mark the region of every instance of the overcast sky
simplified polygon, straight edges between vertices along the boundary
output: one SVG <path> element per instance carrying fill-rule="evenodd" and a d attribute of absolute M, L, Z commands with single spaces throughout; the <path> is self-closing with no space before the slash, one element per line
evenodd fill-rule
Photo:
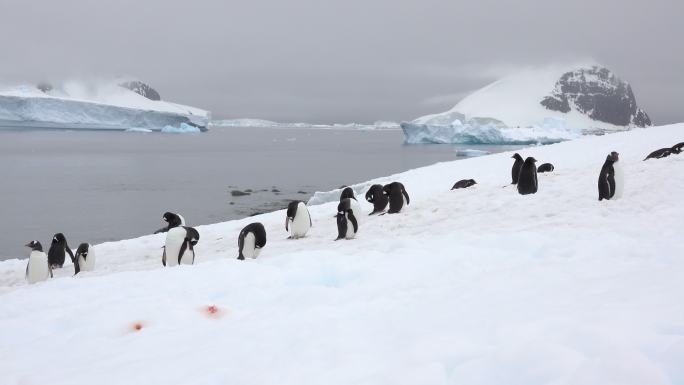
<path fill-rule="evenodd" d="M 45 79 L 55 82 L 66 79 L 92 77 L 135 76 L 155 87 L 164 99 L 209 109 L 218 118 L 256 117 L 282 121 L 339 122 L 412 119 L 423 114 L 446 110 L 469 92 L 523 66 L 592 59 L 607 66 L 632 84 L 638 102 L 657 123 L 684 122 L 684 0 L 580 0 L 566 1 L 544 0 L 411 1 L 391 0 L 271 0 L 219 1 L 197 0 L 52 1 L 0 0 L 0 83 L 33 82 Z"/>

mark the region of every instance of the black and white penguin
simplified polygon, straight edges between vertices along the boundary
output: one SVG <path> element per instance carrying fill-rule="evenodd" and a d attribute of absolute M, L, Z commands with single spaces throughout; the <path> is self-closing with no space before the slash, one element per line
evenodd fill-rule
<path fill-rule="evenodd" d="M 680 154 L 683 150 L 684 152 L 684 142 L 681 142 L 671 147 L 671 150 L 673 154 Z"/>
<path fill-rule="evenodd" d="M 388 197 L 389 201 L 389 206 L 388 214 L 399 213 L 405 206 L 409 205 L 410 201 L 409 196 L 404 187 L 400 182 L 393 182 L 384 186 L 383 187 L 383 193 Z"/>
<path fill-rule="evenodd" d="M 656 150 L 649 154 L 644 160 L 644 161 L 648 159 L 658 159 L 663 158 L 669 156 L 672 152 L 672 148 L 662 148 L 657 150 Z"/>
<path fill-rule="evenodd" d="M 242 260 L 249 258 L 256 259 L 260 253 L 262 248 L 266 245 L 266 232 L 263 224 L 256 222 L 246 225 L 241 231 L 238 238 L 239 255 L 237 259 Z"/>
<path fill-rule="evenodd" d="M 62 268 L 65 261 L 65 254 L 68 253 L 73 263 L 75 261 L 73 253 L 69 247 L 66 240 L 65 236 L 61 233 L 56 233 L 53 237 L 50 248 L 48 252 L 48 262 L 52 269 Z"/>
<path fill-rule="evenodd" d="M 537 168 L 537 172 L 539 173 L 550 172 L 554 171 L 554 166 L 550 163 L 543 163 Z"/>
<path fill-rule="evenodd" d="M 519 175 L 517 186 L 518 191 L 521 195 L 534 194 L 538 191 L 537 169 L 535 165 L 536 159 L 532 157 L 528 157 L 524 162 Z"/>
<path fill-rule="evenodd" d="M 195 257 L 194 246 L 196 246 L 200 237 L 198 231 L 192 227 L 178 226 L 168 230 L 166 238 L 162 260 L 162 264 L 165 266 L 174 266 L 182 264 L 190 265 L 194 263 Z"/>
<path fill-rule="evenodd" d="M 370 203 L 374 205 L 374 210 L 368 215 L 371 215 L 383 212 L 387 206 L 389 201 L 388 197 L 383 193 L 383 186 L 379 184 L 375 184 L 370 187 L 365 196 L 366 200 Z"/>
<path fill-rule="evenodd" d="M 516 153 L 511 157 L 515 160 L 511 170 L 512 182 L 512 184 L 517 184 L 520 172 L 521 169 L 524 162 L 523 158 L 517 153 Z"/>
<path fill-rule="evenodd" d="M 604 199 L 609 200 L 614 196 L 616 189 L 614 163 L 618 161 L 619 155 L 617 152 L 611 152 L 607 157 L 601 169 L 598 181 L 599 201 Z"/>
<path fill-rule="evenodd" d="M 346 198 L 338 204 L 338 212 L 336 216 L 336 219 L 338 231 L 338 237 L 334 240 L 347 239 L 353 239 L 358 231 L 358 222 L 350 204 L 353 199 Z"/>
<path fill-rule="evenodd" d="M 154 234 L 163 233 L 168 231 L 173 228 L 181 226 L 185 226 L 185 221 L 183 217 L 179 214 L 174 213 L 170 212 L 165 212 L 162 218 L 168 225 L 154 232 Z"/>
<path fill-rule="evenodd" d="M 76 250 L 74 267 L 75 269 L 75 274 L 77 274 L 81 271 L 90 271 L 94 270 L 96 258 L 94 247 L 88 243 L 81 243 Z"/>
<path fill-rule="evenodd" d="M 25 245 L 31 249 L 31 253 L 30 253 L 26 269 L 25 277 L 29 284 L 31 284 L 46 280 L 52 277 L 52 270 L 48 262 L 48 257 L 43 251 L 42 244 L 38 241 L 35 240 Z"/>
<path fill-rule="evenodd" d="M 352 188 L 346 186 L 342 192 L 340 196 L 340 203 L 347 199 L 351 200 L 349 203 L 351 207 L 358 222 L 360 223 L 362 214 L 361 211 L 361 207 L 357 200 L 354 192 Z"/>
<path fill-rule="evenodd" d="M 465 188 L 470 187 L 478 183 L 473 179 L 463 179 L 465 180 L 460 180 L 454 184 L 451 190 Z"/>
<path fill-rule="evenodd" d="M 289 238 L 296 239 L 304 237 L 312 226 L 311 218 L 307 207 L 305 203 L 301 201 L 291 201 L 288 205 L 286 216 L 285 227 L 286 231 L 290 232 Z"/>

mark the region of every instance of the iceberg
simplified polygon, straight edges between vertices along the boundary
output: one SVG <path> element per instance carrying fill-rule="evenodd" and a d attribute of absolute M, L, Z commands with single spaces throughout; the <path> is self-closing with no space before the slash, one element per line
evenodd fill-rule
<path fill-rule="evenodd" d="M 405 136 L 405 143 L 410 144 L 479 144 L 512 145 L 549 144 L 579 138 L 582 134 L 582 130 L 567 128 L 561 118 L 546 119 L 541 127 L 503 127 L 497 123 L 473 124 L 460 124 L 460 122 L 446 126 L 442 126 L 409 122 L 402 122 L 401 127 Z"/>
<path fill-rule="evenodd" d="M 212 115 L 207 111 L 161 100 L 153 100 L 141 94 L 142 88 L 132 90 L 117 84 L 109 84 L 99 85 L 89 88 L 71 83 L 58 88 L 22 86 L 0 90 L 0 129 L 64 129 L 109 130 L 125 131 L 131 129 L 141 129 L 160 131 L 165 127 L 171 126 L 180 128 L 183 124 L 192 126 L 201 131 L 205 131 Z M 158 95 L 145 88 L 146 94 Z"/>
<path fill-rule="evenodd" d="M 185 123 L 181 123 L 179 126 L 175 126 L 171 125 L 163 127 L 161 130 L 162 133 L 198 133 L 202 131 L 197 127 Z"/>

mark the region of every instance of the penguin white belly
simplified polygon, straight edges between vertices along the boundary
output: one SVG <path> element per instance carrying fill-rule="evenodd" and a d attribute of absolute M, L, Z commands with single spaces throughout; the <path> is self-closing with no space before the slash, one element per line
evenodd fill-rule
<path fill-rule="evenodd" d="M 166 262 L 166 266 L 174 266 L 178 265 L 178 256 L 182 245 L 185 240 L 186 230 L 182 227 L 177 227 L 170 229 L 167 233 L 165 248 Z"/>
<path fill-rule="evenodd" d="M 185 226 L 186 224 L 183 216 L 179 214 L 177 214 L 181 222 L 180 226 Z"/>
<path fill-rule="evenodd" d="M 622 162 L 618 161 L 613 164 L 614 171 L 615 189 L 615 193 L 611 199 L 617 199 L 622 197 L 624 189 L 624 171 L 622 166 Z"/>
<path fill-rule="evenodd" d="M 189 245 L 187 246 L 185 250 L 181 259 L 181 264 L 187 265 L 191 265 L 194 264 L 194 251 L 189 249 Z"/>
<path fill-rule="evenodd" d="M 84 260 L 82 256 L 79 256 L 79 266 L 81 271 L 93 271 L 95 266 L 96 256 L 95 251 L 92 245 L 89 245 L 88 250 L 88 254 L 85 260 Z"/>
<path fill-rule="evenodd" d="M 242 251 L 245 258 L 251 258 L 253 259 L 257 258 L 260 252 L 260 249 L 256 249 L 255 244 L 255 236 L 251 231 L 245 235 L 244 240 L 243 247 Z"/>
<path fill-rule="evenodd" d="M 403 201 L 402 206 L 400 211 L 404 209 L 407 205 L 407 201 L 405 196 L 402 193 L 402 199 Z"/>
<path fill-rule="evenodd" d="M 294 238 L 300 238 L 305 236 L 309 230 L 311 226 L 311 222 L 309 213 L 304 203 L 300 202 L 297 209 L 297 212 L 291 224 L 290 231 L 291 229 L 291 236 Z"/>
<path fill-rule="evenodd" d="M 345 237 L 347 239 L 351 239 L 355 237 L 354 227 L 352 223 L 348 218 L 347 221 L 347 229 Z"/>
<path fill-rule="evenodd" d="M 47 255 L 44 252 L 35 250 L 31 252 L 29 258 L 27 271 L 27 275 L 26 277 L 29 284 L 31 284 L 46 280 L 49 276 L 49 272 Z"/>

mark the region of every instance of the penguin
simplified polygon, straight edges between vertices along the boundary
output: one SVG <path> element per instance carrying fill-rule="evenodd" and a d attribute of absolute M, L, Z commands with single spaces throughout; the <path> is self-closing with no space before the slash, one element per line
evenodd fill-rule
<path fill-rule="evenodd" d="M 521 169 L 524 162 L 523 158 L 517 153 L 516 153 L 511 157 L 515 160 L 511 170 L 512 182 L 512 184 L 517 184 L 520 172 Z"/>
<path fill-rule="evenodd" d="M 618 152 L 611 152 L 607 157 L 601 169 L 598 181 L 599 201 L 604 199 L 609 200 L 614 196 L 616 188 L 614 164 L 618 159 Z"/>
<path fill-rule="evenodd" d="M 94 270 L 96 255 L 93 246 L 88 243 L 81 243 L 76 250 L 74 267 L 75 271 L 74 275 L 78 274 L 81 271 L 90 271 Z"/>
<path fill-rule="evenodd" d="M 256 222 L 246 225 L 241 231 L 238 238 L 238 243 L 239 251 L 238 260 L 243 260 L 246 258 L 250 258 L 254 259 L 258 257 L 262 248 L 266 245 L 266 232 L 263 224 Z"/>
<path fill-rule="evenodd" d="M 349 198 L 356 200 L 356 197 L 353 189 L 350 187 L 345 186 L 340 196 L 340 201 L 344 199 Z"/>
<path fill-rule="evenodd" d="M 358 231 L 358 223 L 351 206 L 352 199 L 347 198 L 338 204 L 338 212 L 336 216 L 336 219 L 338 231 L 338 236 L 335 241 L 342 239 L 353 239 Z"/>
<path fill-rule="evenodd" d="M 180 226 L 185 226 L 185 220 L 181 215 L 170 212 L 165 212 L 162 218 L 168 225 L 154 232 L 154 234 L 162 233 L 167 232 L 171 229 Z"/>
<path fill-rule="evenodd" d="M 614 160 L 613 166 L 614 172 L 614 176 L 615 186 L 613 196 L 610 198 L 613 200 L 621 198 L 623 194 L 624 188 L 624 172 L 622 164 L 619 159 L 619 154 L 614 151 L 610 153 Z"/>
<path fill-rule="evenodd" d="M 52 270 L 48 262 L 48 257 L 43 251 L 42 244 L 38 241 L 34 240 L 24 246 L 31 248 L 31 253 L 30 253 L 26 269 L 25 277 L 29 284 L 31 284 L 46 280 L 53 277 Z"/>
<path fill-rule="evenodd" d="M 478 183 L 473 179 L 465 179 L 459 181 L 454 184 L 451 190 L 465 188 L 470 187 Z"/>
<path fill-rule="evenodd" d="M 534 194 L 538 191 L 537 169 L 535 165 L 536 159 L 532 157 L 528 157 L 524 162 L 519 175 L 517 186 L 518 191 L 521 195 Z"/>
<path fill-rule="evenodd" d="M 644 160 L 644 161 L 648 159 L 658 159 L 663 158 L 669 156 L 672 152 L 672 148 L 662 148 L 657 150 L 656 150 L 649 154 Z"/>
<path fill-rule="evenodd" d="M 292 232 L 288 239 L 294 239 L 303 238 L 312 226 L 311 218 L 307 207 L 305 203 L 301 201 L 291 201 L 288 206 L 286 215 L 285 226 L 286 231 Z"/>
<path fill-rule="evenodd" d="M 65 236 L 61 233 L 56 233 L 53 237 L 48 253 L 48 261 L 52 269 L 62 268 L 65 261 L 65 252 L 69 254 L 72 262 L 76 261 L 75 260 L 73 253 L 69 247 L 66 240 Z"/>
<path fill-rule="evenodd" d="M 200 237 L 198 231 L 192 227 L 178 226 L 170 229 L 167 233 L 162 260 L 163 266 L 174 266 L 182 264 L 190 265 L 194 263 L 195 257 L 194 248 L 197 244 Z"/>
<path fill-rule="evenodd" d="M 389 201 L 388 197 L 383 193 L 383 186 L 379 184 L 375 184 L 370 187 L 365 196 L 366 200 L 374 205 L 374 209 L 369 215 L 380 213 L 384 211 Z"/>
<path fill-rule="evenodd" d="M 537 170 L 538 173 L 550 172 L 554 171 L 554 166 L 550 163 L 544 163 L 538 167 Z"/>
<path fill-rule="evenodd" d="M 684 152 L 684 142 L 682 142 L 672 146 L 671 151 L 674 154 L 680 154 L 683 150 Z"/>
<path fill-rule="evenodd" d="M 398 213 L 406 206 L 410 204 L 410 198 L 403 185 L 399 182 L 393 182 L 384 186 L 383 187 L 383 193 L 388 196 L 389 202 L 390 207 L 387 213 L 389 214 Z"/>

